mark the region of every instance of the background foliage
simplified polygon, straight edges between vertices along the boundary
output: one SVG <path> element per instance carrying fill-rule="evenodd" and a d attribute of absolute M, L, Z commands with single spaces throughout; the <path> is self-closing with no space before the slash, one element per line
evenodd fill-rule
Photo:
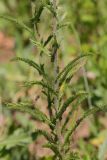
<path fill-rule="evenodd" d="M 63 61 L 62 66 L 68 63 L 70 58 L 75 57 L 79 54 L 79 44 L 78 36 L 81 42 L 81 51 L 84 53 L 92 53 L 95 55 L 90 58 L 87 64 L 87 74 L 91 95 L 91 100 L 93 105 L 101 105 L 107 103 L 107 90 L 106 92 L 107 85 L 106 83 L 107 79 L 106 70 L 107 72 L 107 44 L 106 46 L 107 38 L 107 25 L 106 27 L 107 11 L 106 13 L 107 4 L 106 0 L 76 0 L 78 1 L 68 0 L 69 1 L 60 0 L 61 5 L 59 14 L 64 22 L 71 22 L 73 26 L 75 26 L 75 30 L 64 28 L 59 34 L 59 39 L 61 43 L 63 55 L 62 53 L 59 58 Z M 21 88 L 18 82 L 35 79 L 33 78 L 38 75 L 31 69 L 27 68 L 23 63 L 10 63 L 9 58 L 10 59 L 15 56 L 20 56 L 28 58 L 33 58 L 39 62 L 38 55 L 38 49 L 35 50 L 33 46 L 29 41 L 30 35 L 27 31 L 8 21 L 0 19 L 0 33 L 3 33 L 5 37 L 4 40 L 0 40 L 0 89 L 1 105 L 4 109 L 2 101 L 5 99 L 11 102 L 19 102 L 22 100 L 26 102 L 26 100 L 31 99 L 32 101 L 39 96 L 39 90 L 36 86 L 33 90 L 33 88 Z M 27 143 L 32 143 L 32 140 L 29 135 L 34 131 L 37 125 L 33 119 L 29 120 L 29 115 L 25 114 L 24 117 L 22 113 L 12 111 L 12 112 L 3 109 L 3 112 L 1 109 L 1 117 L 0 119 L 2 130 L 0 130 L 0 139 L 8 140 L 15 137 L 16 135 L 20 135 L 18 141 L 20 145 L 13 147 L 12 145 L 18 143 L 14 142 L 7 147 L 8 152 L 6 153 L 2 151 L 1 160 L 17 159 L 33 159 L 35 154 L 31 151 L 36 149 L 33 143 L 30 147 L 23 147 L 23 141 Z M 73 150 L 79 151 L 84 160 L 93 160 L 97 159 L 101 160 L 106 159 L 107 144 L 107 136 L 106 113 L 101 114 L 99 113 L 92 118 L 91 123 L 88 119 L 86 123 L 89 126 L 88 131 L 88 136 L 80 136 L 79 140 Z M 31 9 L 29 3 L 25 0 L 0 0 L 0 14 L 4 14 L 12 16 L 17 17 L 25 22 L 29 25 L 28 19 L 31 17 Z M 80 89 L 84 89 L 84 83 L 83 78 L 80 70 L 74 78 L 73 83 L 72 81 L 71 91 L 67 91 L 67 95 L 74 93 Z M 50 26 L 48 18 L 45 12 L 42 16 L 41 28 L 40 28 L 44 38 L 50 33 Z M 10 44 L 9 42 L 13 43 L 6 50 L 6 43 Z M 45 159 L 51 159 L 51 157 L 48 158 L 46 150 Z M 38 103 L 41 104 L 46 103 L 44 99 L 44 102 L 39 101 Z M 84 102 L 83 107 L 87 106 L 87 102 Z M 44 56 L 44 61 L 47 62 L 48 61 Z M 8 43 L 6 37 L 10 38 Z M 7 55 L 11 55 L 8 59 Z M 46 27 L 44 24 L 45 21 Z M 39 7 L 39 0 L 38 5 Z"/>

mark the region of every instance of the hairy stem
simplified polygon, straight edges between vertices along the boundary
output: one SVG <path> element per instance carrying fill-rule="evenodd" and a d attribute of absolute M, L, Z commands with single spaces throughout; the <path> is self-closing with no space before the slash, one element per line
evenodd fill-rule
<path fill-rule="evenodd" d="M 31 0 L 31 6 L 32 18 L 34 16 L 35 10 L 35 6 L 33 1 Z M 34 34 L 35 39 L 36 37 L 36 32 L 35 34 L 36 28 L 35 24 L 34 24 L 33 28 Z"/>
<path fill-rule="evenodd" d="M 52 56 L 54 68 L 54 91 L 58 93 L 59 93 L 59 80 L 56 80 L 57 77 L 59 72 L 58 57 L 58 45 L 56 36 L 57 30 L 57 16 L 56 18 L 57 14 L 57 4 L 56 0 L 53 0 L 52 5 L 53 3 L 54 12 L 56 13 L 56 17 L 54 14 L 53 21 L 53 39 L 54 37 L 53 51 Z M 58 121 L 56 122 L 56 126 L 55 128 L 58 140 L 59 151 L 60 151 L 61 137 L 60 122 Z M 55 94 L 54 99 L 54 106 L 56 111 L 56 115 L 58 113 L 59 103 L 59 94 L 56 96 Z"/>
<path fill-rule="evenodd" d="M 56 36 L 57 28 L 57 21 L 55 15 L 53 18 L 53 35 L 54 39 L 53 50 L 52 57 L 53 61 L 52 59 L 54 67 L 54 91 L 57 92 L 59 87 L 58 81 L 56 81 L 56 78 L 58 74 L 58 53 L 57 52 L 58 48 Z M 58 111 L 59 101 L 58 100 L 58 96 L 55 96 L 54 99 L 54 104 L 56 112 Z M 53 0 L 53 4 L 54 12 L 56 12 L 56 0 Z"/>

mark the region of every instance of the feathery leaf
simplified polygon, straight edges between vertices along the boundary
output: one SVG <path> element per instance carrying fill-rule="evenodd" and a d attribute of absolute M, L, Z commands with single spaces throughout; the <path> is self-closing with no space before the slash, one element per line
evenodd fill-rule
<path fill-rule="evenodd" d="M 56 95 L 58 94 L 47 84 L 42 81 L 32 81 L 26 82 L 28 81 L 24 82 L 23 86 L 28 87 L 35 85 L 39 85 L 43 87 L 43 88 L 47 88 L 48 90 Z"/>
<path fill-rule="evenodd" d="M 31 23 L 34 24 L 35 24 L 39 23 L 41 14 L 42 14 L 43 10 L 43 5 L 40 5 L 40 6 L 37 11 L 36 10 L 32 19 L 31 18 Z"/>
<path fill-rule="evenodd" d="M 19 20 L 16 19 L 8 16 L 6 15 L 7 16 L 1 15 L 0 14 L 0 18 L 10 21 L 14 23 L 22 28 L 23 28 L 29 32 L 33 34 L 32 30 L 25 24 Z"/>
<path fill-rule="evenodd" d="M 70 77 L 71 76 L 76 72 L 86 63 L 87 57 L 91 55 L 92 54 L 85 54 L 87 55 L 83 55 L 76 58 L 72 61 L 68 63 L 68 64 L 59 74 L 56 79 L 56 81 L 59 80 L 59 82 L 60 86 L 61 86 L 63 82 L 67 79 L 68 74 L 70 73 Z"/>
<path fill-rule="evenodd" d="M 19 110 L 20 111 L 29 113 L 32 117 L 39 121 L 44 122 L 52 126 L 53 126 L 53 125 L 46 115 L 37 108 L 35 106 L 32 110 L 33 105 L 28 103 L 5 103 L 8 108 L 10 109 Z"/>
<path fill-rule="evenodd" d="M 32 139 L 34 140 L 39 136 L 41 135 L 45 137 L 49 142 L 53 142 L 53 140 L 51 136 L 47 131 L 38 129 L 36 131 L 32 133 Z"/>
<path fill-rule="evenodd" d="M 40 66 L 35 62 L 32 60 L 25 58 L 20 57 L 16 57 L 11 60 L 13 61 L 21 61 L 26 63 L 30 66 L 31 66 L 37 70 L 41 75 L 46 76 L 43 70 L 41 70 Z"/>
<path fill-rule="evenodd" d="M 49 56 L 51 56 L 50 52 L 42 43 L 35 40 L 31 39 L 31 42 L 39 49 L 41 49 L 39 50 Z"/>
<path fill-rule="evenodd" d="M 99 111 L 107 111 L 107 106 L 105 105 L 106 106 L 92 107 L 92 108 L 87 110 L 83 115 L 82 117 L 81 115 L 81 119 L 80 117 L 76 122 L 76 124 L 72 127 L 74 128 L 72 128 L 66 132 L 64 140 L 64 144 L 67 144 L 65 143 L 69 142 L 69 140 L 72 134 L 77 128 L 83 120 L 89 116 L 89 115 L 94 114 Z"/>
<path fill-rule="evenodd" d="M 76 103 L 74 103 L 66 118 L 64 123 L 62 127 L 62 132 L 64 130 L 71 117 L 71 116 L 73 113 L 77 108 L 84 100 L 85 99 L 88 97 L 88 93 L 83 93 L 85 94 L 81 94 L 78 98 L 77 96 Z"/>
<path fill-rule="evenodd" d="M 45 46 L 50 42 L 53 37 L 53 35 L 49 35 L 47 39 L 44 43 L 44 47 Z"/>
<path fill-rule="evenodd" d="M 56 155 L 62 160 L 62 157 L 58 149 L 57 145 L 56 145 L 52 143 L 48 143 L 44 145 L 43 146 L 43 147 L 48 148 L 50 148 L 55 154 Z"/>
<path fill-rule="evenodd" d="M 75 100 L 79 97 L 83 95 L 86 95 L 86 92 L 81 92 L 79 93 L 78 93 L 75 95 L 67 99 L 66 101 L 62 106 L 56 116 L 56 119 L 61 119 L 63 114 L 66 110 L 69 105 Z"/>

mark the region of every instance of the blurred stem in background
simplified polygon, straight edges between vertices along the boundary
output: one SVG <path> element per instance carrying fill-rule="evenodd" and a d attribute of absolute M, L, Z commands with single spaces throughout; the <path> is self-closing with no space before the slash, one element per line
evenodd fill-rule
<path fill-rule="evenodd" d="M 4 114 L 3 113 L 2 104 L 2 100 L 0 96 L 0 115 Z"/>
<path fill-rule="evenodd" d="M 90 93 L 90 89 L 87 77 L 87 74 L 86 69 L 83 65 L 82 70 L 83 76 L 85 89 L 88 94 L 88 98 L 87 99 L 89 108 L 93 107 L 92 106 L 91 96 Z M 71 24 L 71 27 L 74 33 L 76 40 L 78 48 L 78 52 L 80 56 L 81 55 L 84 53 L 82 53 L 81 42 L 79 36 L 79 34 L 73 24 Z"/>

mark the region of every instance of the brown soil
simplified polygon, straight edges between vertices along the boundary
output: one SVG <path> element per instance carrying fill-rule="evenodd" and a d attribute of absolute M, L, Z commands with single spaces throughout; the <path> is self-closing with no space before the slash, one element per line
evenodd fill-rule
<path fill-rule="evenodd" d="M 14 55 L 14 51 L 13 51 L 15 44 L 14 39 L 13 38 L 6 35 L 2 32 L 0 32 L 0 63 L 5 63 L 5 62 L 10 60 Z"/>

